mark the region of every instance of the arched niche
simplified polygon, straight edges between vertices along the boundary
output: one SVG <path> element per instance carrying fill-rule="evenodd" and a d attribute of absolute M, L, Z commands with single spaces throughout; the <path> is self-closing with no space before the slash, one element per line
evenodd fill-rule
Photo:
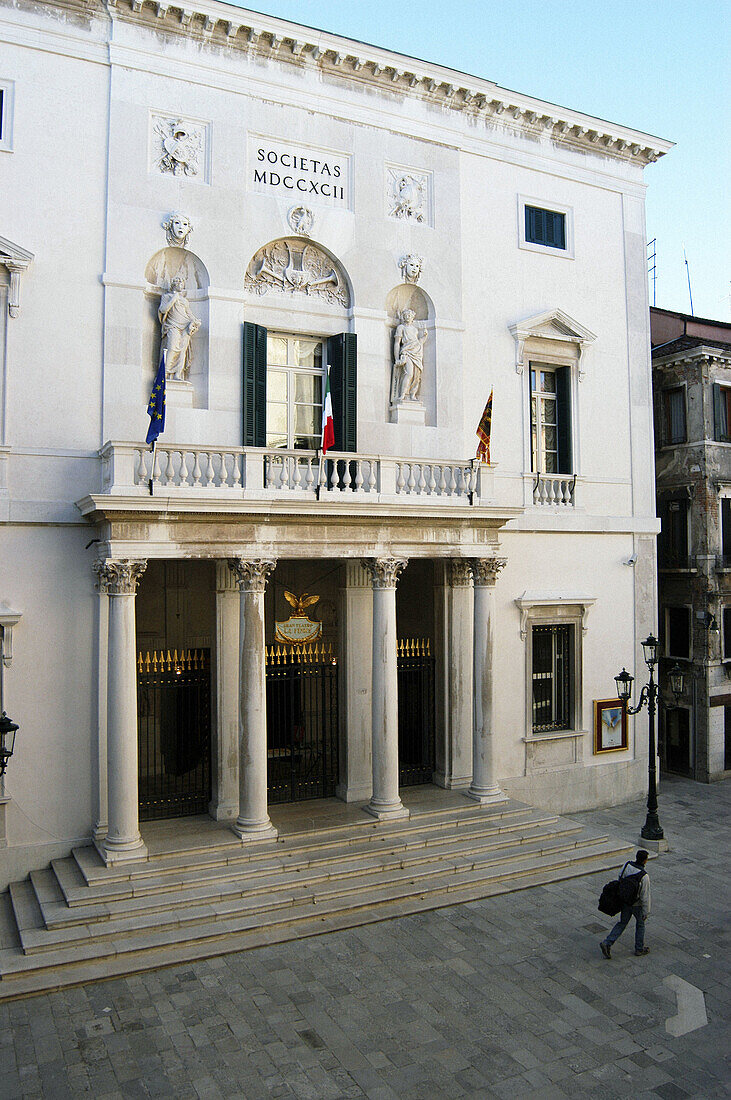
<path fill-rule="evenodd" d="M 245 276 L 245 289 L 259 296 L 270 295 L 275 298 L 309 299 L 318 308 L 331 307 L 339 311 L 352 309 L 353 297 L 350 281 L 342 265 L 324 246 L 305 237 L 290 236 L 276 239 L 261 247 L 250 260 Z"/>
<path fill-rule="evenodd" d="M 184 281 L 184 290 L 192 312 L 202 324 L 191 340 L 187 386 L 180 389 L 187 392 L 187 396 L 181 396 L 181 403 L 191 399 L 195 407 L 206 407 L 208 401 L 209 330 L 209 275 L 205 265 L 199 257 L 187 249 L 175 246 L 169 246 L 160 250 L 151 257 L 145 269 L 145 311 L 143 331 L 143 359 L 150 377 L 154 377 L 159 362 L 161 333 L 158 312 L 161 295 L 169 290 L 173 279 L 180 276 Z M 173 405 L 178 402 L 174 392 L 167 393 Z"/>
<path fill-rule="evenodd" d="M 396 413 L 397 397 L 394 367 L 394 341 L 397 327 L 405 310 L 411 310 L 415 313 L 414 323 L 420 328 L 426 329 L 427 337 L 423 350 L 423 370 L 419 403 L 425 410 L 424 423 L 436 424 L 436 315 L 432 298 L 420 287 L 411 283 L 403 283 L 394 287 L 386 296 L 387 330 L 387 375 L 385 381 L 385 390 L 388 396 L 390 420 L 398 423 L 404 418 Z M 408 417 L 406 422 L 412 422 L 412 418 Z"/>

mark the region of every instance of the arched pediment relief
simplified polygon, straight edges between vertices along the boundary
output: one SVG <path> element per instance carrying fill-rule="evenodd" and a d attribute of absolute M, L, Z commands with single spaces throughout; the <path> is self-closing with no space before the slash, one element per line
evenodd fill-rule
<path fill-rule="evenodd" d="M 183 247 L 169 246 L 157 252 L 150 260 L 145 271 L 145 276 L 148 286 L 148 293 L 158 295 L 163 291 L 168 291 L 174 278 L 183 278 L 185 291 L 187 298 L 204 297 L 209 285 L 209 276 L 205 266 L 198 256 Z"/>
<path fill-rule="evenodd" d="M 286 237 L 274 241 L 259 249 L 250 262 L 245 277 L 245 288 L 263 296 L 272 291 L 288 295 L 301 294 L 322 299 L 349 309 L 351 302 L 351 296 L 348 279 L 340 264 L 320 246 L 301 237 Z"/>
<path fill-rule="evenodd" d="M 524 368 L 525 347 L 526 341 L 540 341 L 555 346 L 557 351 L 567 352 L 576 360 L 579 367 L 579 379 L 583 378 L 582 360 L 584 353 L 596 339 L 596 335 L 586 327 L 559 309 L 553 309 L 508 326 L 516 342 L 516 373 L 521 374 Z"/>
<path fill-rule="evenodd" d="M 18 317 L 20 310 L 20 278 L 22 274 L 34 259 L 34 254 L 4 238 L 0 236 L 0 264 L 4 265 L 9 273 L 10 279 L 8 298 L 8 311 L 11 317 Z"/>

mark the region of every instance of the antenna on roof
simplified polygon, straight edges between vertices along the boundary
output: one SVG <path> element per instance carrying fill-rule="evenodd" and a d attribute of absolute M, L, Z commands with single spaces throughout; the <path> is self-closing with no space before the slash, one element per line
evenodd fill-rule
<path fill-rule="evenodd" d="M 694 313 L 692 295 L 691 284 L 689 267 L 686 252 L 684 244 L 683 247 L 684 261 L 686 266 L 688 285 L 690 304 L 690 312 L 691 316 L 694 316 Z"/>

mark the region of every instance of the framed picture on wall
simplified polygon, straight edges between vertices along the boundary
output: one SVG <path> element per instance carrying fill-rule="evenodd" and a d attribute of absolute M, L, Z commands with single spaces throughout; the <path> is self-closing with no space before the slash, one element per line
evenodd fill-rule
<path fill-rule="evenodd" d="M 628 746 L 626 714 L 619 698 L 607 700 L 595 700 L 594 705 L 595 716 L 594 733 L 594 754 L 624 750 Z"/>

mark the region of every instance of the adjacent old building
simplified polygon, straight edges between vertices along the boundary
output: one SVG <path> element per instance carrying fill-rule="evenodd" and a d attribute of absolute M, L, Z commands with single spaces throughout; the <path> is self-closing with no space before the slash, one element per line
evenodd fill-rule
<path fill-rule="evenodd" d="M 661 685 L 665 687 L 668 706 L 664 709 L 661 730 L 661 761 L 664 769 L 708 782 L 726 776 L 731 768 L 731 324 L 651 307 L 651 321 L 658 514 L 662 522 L 658 546 L 660 626 L 665 658 L 661 666 Z M 667 683 L 667 672 L 677 661 L 686 673 L 683 697 L 674 700 Z"/>
<path fill-rule="evenodd" d="M 643 172 L 671 143 L 435 65 L 209 0 L 183 6 L 125 0 L 1 3 L 0 274 L 0 603 L 5 655 L 4 707 L 19 728 L 0 806 L 5 879 L 93 839 L 106 865 L 144 859 L 152 818 L 210 814 L 244 843 L 277 835 L 269 812 L 275 803 L 322 797 L 360 804 L 375 821 L 404 817 L 403 789 L 418 782 L 463 790 L 477 805 L 510 795 L 560 812 L 640 796 L 647 777 L 646 719 L 622 723 L 612 679 L 622 666 L 643 669 L 640 641 L 656 627 L 655 510 Z M 167 376 L 164 428 L 153 451 L 145 442 L 150 397 L 161 360 Z M 476 459 L 477 427 L 492 390 L 491 464 Z M 319 441 L 329 390 L 335 443 L 323 460 Z"/>

